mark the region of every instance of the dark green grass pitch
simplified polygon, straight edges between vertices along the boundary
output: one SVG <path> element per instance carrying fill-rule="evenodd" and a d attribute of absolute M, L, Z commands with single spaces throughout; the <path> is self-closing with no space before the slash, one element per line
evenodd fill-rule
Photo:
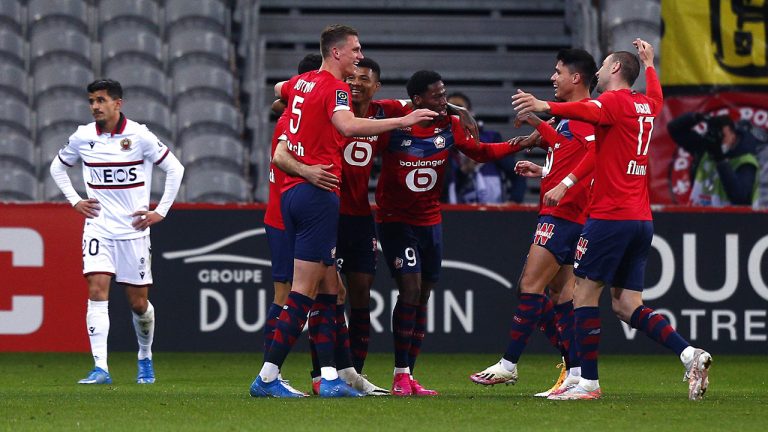
<path fill-rule="evenodd" d="M 219 354 L 155 353 L 157 384 L 135 385 L 135 354 L 116 353 L 109 358 L 114 385 L 87 386 L 75 384 L 92 366 L 88 354 L 0 354 L 0 430 L 22 430 L 185 431 L 265 430 L 275 432 L 302 430 L 364 431 L 373 430 L 412 431 L 424 430 L 447 431 L 487 430 L 520 431 L 538 430 L 555 431 L 654 430 L 705 431 L 764 431 L 768 426 L 768 392 L 765 356 L 737 356 L 715 355 L 709 392 L 702 402 L 687 401 L 687 386 L 681 381 L 683 370 L 675 356 L 602 356 L 601 361 L 601 383 L 605 397 L 597 401 L 546 401 L 530 396 L 550 386 L 557 373 L 554 356 L 525 355 L 520 367 L 520 380 L 516 386 L 483 387 L 470 383 L 468 375 L 498 360 L 497 355 L 422 355 L 415 371 L 422 383 L 441 392 L 441 396 L 432 398 L 375 398 L 326 400 L 314 397 L 297 400 L 251 399 L 247 391 L 262 361 L 257 354 Z M 298 389 L 309 390 L 308 354 L 293 353 L 282 372 Z M 370 356 L 365 369 L 372 381 L 388 388 L 391 383 L 391 356 L 378 354 Z"/>

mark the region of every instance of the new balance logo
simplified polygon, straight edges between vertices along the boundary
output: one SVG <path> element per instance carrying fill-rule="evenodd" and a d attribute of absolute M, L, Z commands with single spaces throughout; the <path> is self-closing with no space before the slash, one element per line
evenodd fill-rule
<path fill-rule="evenodd" d="M 583 255 L 587 250 L 588 240 L 583 238 L 584 237 L 580 237 L 578 241 L 575 256 L 577 260 L 581 260 L 583 256 Z"/>
<path fill-rule="evenodd" d="M 546 245 L 547 241 L 553 236 L 554 224 L 546 223 L 538 223 L 533 243 L 543 246 Z"/>

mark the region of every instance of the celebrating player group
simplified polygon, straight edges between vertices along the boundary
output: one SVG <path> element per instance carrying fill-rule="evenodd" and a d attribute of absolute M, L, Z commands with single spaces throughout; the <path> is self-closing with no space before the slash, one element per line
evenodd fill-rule
<path fill-rule="evenodd" d="M 407 100 L 372 100 L 381 85 L 381 68 L 374 60 L 364 57 L 356 29 L 334 24 L 321 33 L 319 54 L 302 59 L 297 75 L 276 85 L 273 109 L 281 113 L 273 136 L 269 202 L 264 222 L 271 251 L 275 294 L 264 328 L 264 362 L 249 389 L 252 397 L 307 397 L 282 378 L 281 367 L 307 324 L 312 355 L 312 392 L 322 397 L 401 396 L 439 396 L 439 389 L 426 388 L 430 377 L 414 375 L 426 329 L 428 299 L 440 279 L 443 243 L 440 198 L 452 148 L 481 163 L 536 146 L 548 151 L 544 167 L 525 160 L 516 163 L 517 174 L 542 179 L 539 218 L 520 278 L 517 308 L 512 312 L 508 346 L 499 362 L 469 376 L 479 385 L 514 384 L 518 379 L 520 358 L 535 327 L 543 330 L 565 361 L 560 378 L 552 388 L 536 395 L 554 400 L 595 399 L 602 397 L 597 368 L 601 327 L 598 301 L 604 286 L 610 287 L 613 311 L 623 321 L 676 353 L 684 365 L 690 400 L 700 399 L 707 390 L 711 354 L 690 345 L 660 314 L 642 304 L 644 273 L 653 234 L 647 179 L 648 153 L 654 122 L 662 107 L 663 95 L 653 64 L 653 47 L 641 39 L 633 41 L 638 53 L 620 51 L 607 55 L 599 69 L 591 55 L 580 49 L 562 49 L 553 60 L 554 102 L 542 101 L 520 89 L 511 98 L 519 120 L 536 128 L 532 134 L 497 143 L 479 143 L 477 125 L 466 110 L 446 103 L 446 85 L 437 71 L 417 70 L 406 83 Z M 120 113 L 122 91 L 117 82 L 101 79 L 87 88 L 96 124 L 80 127 L 54 160 L 50 172 L 75 209 L 87 218 L 83 238 L 84 270 L 90 294 L 86 319 L 95 365 L 82 384 L 100 384 L 112 382 L 107 365 L 108 293 L 110 277 L 127 286 L 139 346 L 137 383 L 154 383 L 151 351 L 155 312 L 147 294 L 152 282 L 148 227 L 163 220 L 176 196 L 184 169 L 157 137 Z M 370 333 L 370 292 L 376 270 L 379 246 L 399 292 L 392 316 L 394 358 L 392 382 L 389 390 L 375 385 L 363 375 Z M 148 192 L 153 164 L 167 172 L 165 192 L 155 211 L 149 211 Z M 82 158 L 89 197 L 84 200 L 74 191 L 64 168 Z M 374 216 L 368 198 L 368 184 L 374 157 L 382 158 Z M 630 90 L 642 68 L 646 73 L 647 95 Z M 344 314 L 347 298 L 352 308 L 348 325 Z M 555 122 L 542 121 L 535 113 L 549 114 Z M 589 96 L 596 87 L 598 98 Z"/>

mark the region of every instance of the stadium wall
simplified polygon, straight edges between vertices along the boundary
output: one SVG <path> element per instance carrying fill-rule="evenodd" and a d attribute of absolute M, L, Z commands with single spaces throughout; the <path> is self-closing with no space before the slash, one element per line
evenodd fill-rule
<path fill-rule="evenodd" d="M 176 205 L 166 221 L 152 229 L 154 286 L 150 296 L 158 312 L 156 351 L 260 351 L 265 313 L 272 296 L 268 249 L 262 223 L 264 207 L 255 205 Z M 646 274 L 646 303 L 668 317 L 685 338 L 711 352 L 768 354 L 768 213 L 734 209 L 702 212 L 688 208 L 670 207 L 655 212 L 655 236 Z M 0 351 L 88 351 L 88 341 L 84 326 L 86 287 L 81 275 L 81 245 L 82 219 L 65 204 L 0 204 Z M 511 310 L 516 301 L 515 288 L 536 222 L 536 213 L 529 207 L 474 208 L 453 206 L 444 211 L 444 260 L 441 281 L 431 300 L 428 334 L 423 348 L 428 352 L 502 352 L 506 342 Z M 390 314 L 397 293 L 385 264 L 381 259 L 372 297 L 372 351 L 385 352 L 391 350 Z M 624 325 L 611 315 L 609 295 L 603 294 L 601 352 L 618 353 L 664 352 L 656 344 Z M 121 289 L 114 289 L 110 304 L 111 323 L 110 350 L 133 351 L 136 343 L 127 303 Z M 530 352 L 553 352 L 539 333 L 532 338 Z M 297 349 L 307 349 L 304 337 Z"/>

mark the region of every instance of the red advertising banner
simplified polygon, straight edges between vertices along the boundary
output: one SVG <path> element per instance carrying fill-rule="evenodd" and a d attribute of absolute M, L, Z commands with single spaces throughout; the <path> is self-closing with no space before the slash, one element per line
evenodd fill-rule
<path fill-rule="evenodd" d="M 686 112 L 698 112 L 711 115 L 722 115 L 731 112 L 737 115 L 739 119 L 748 121 L 754 126 L 768 130 L 768 93 L 762 92 L 721 92 L 717 93 L 691 96 L 683 96 L 665 97 L 664 106 L 661 116 L 657 120 L 653 134 L 653 143 L 651 147 L 651 159 L 653 163 L 650 176 L 651 202 L 655 204 L 687 204 L 692 185 L 691 156 L 686 152 L 678 147 L 668 134 L 667 125 L 671 120 Z"/>
<path fill-rule="evenodd" d="M 0 212 L 0 351 L 57 351 L 72 352 L 89 350 L 89 343 L 85 328 L 85 314 L 87 303 L 87 287 L 82 274 L 81 246 L 83 218 L 66 205 L 55 204 L 19 205 L 1 204 Z"/>

